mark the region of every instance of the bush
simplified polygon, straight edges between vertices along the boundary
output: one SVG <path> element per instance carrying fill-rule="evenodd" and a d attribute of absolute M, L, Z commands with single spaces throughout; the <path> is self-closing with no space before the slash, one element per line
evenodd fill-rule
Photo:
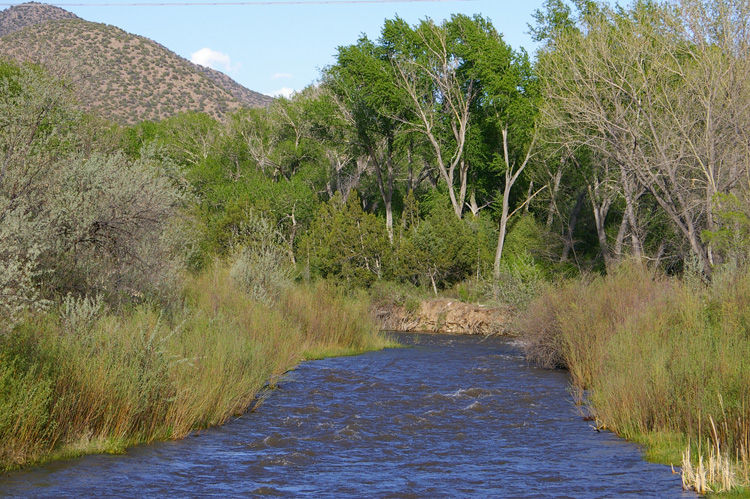
<path fill-rule="evenodd" d="M 232 261 L 230 274 L 236 283 L 247 292 L 254 300 L 269 304 L 276 301 L 281 293 L 291 286 L 293 268 L 289 257 L 284 247 L 282 235 L 271 226 L 267 219 L 249 212 L 241 229 L 243 233 L 249 235 L 244 238 L 244 245 L 236 249 Z"/>
<path fill-rule="evenodd" d="M 446 196 L 434 196 L 430 211 L 425 220 L 415 225 L 400 239 L 397 253 L 398 261 L 397 274 L 403 279 L 415 284 L 421 284 L 432 288 L 436 292 L 438 288 L 447 288 L 476 274 L 483 265 L 491 261 L 493 248 L 494 231 L 489 224 L 489 219 L 468 217 L 458 220 Z"/>
<path fill-rule="evenodd" d="M 356 191 L 352 191 L 346 201 L 339 192 L 328 202 L 322 205 L 302 245 L 302 254 L 309 257 L 306 263 L 313 275 L 340 279 L 356 287 L 368 287 L 380 279 L 387 278 L 391 271 L 392 251 L 385 228 L 385 224 L 374 215 L 364 211 L 359 197 Z"/>
<path fill-rule="evenodd" d="M 145 157 L 133 163 L 128 162 L 124 156 L 95 154 L 88 158 L 75 158 L 60 164 L 55 193 L 50 199 L 45 216 L 49 218 L 51 243 L 45 265 L 53 271 L 49 284 L 56 292 L 65 294 L 69 292 L 78 295 L 103 293 L 111 299 L 127 297 L 141 299 L 144 293 L 164 291 L 174 283 L 175 273 L 184 257 L 169 245 L 168 237 L 172 218 L 176 216 L 184 197 L 158 162 Z"/>
<path fill-rule="evenodd" d="M 522 253 L 518 256 L 508 255 L 501 261 L 500 270 L 500 278 L 496 280 L 492 277 L 480 280 L 484 296 L 490 299 L 497 300 L 521 310 L 526 309 L 531 302 L 546 288 L 547 282 L 545 274 L 541 267 L 529 253 Z"/>
<path fill-rule="evenodd" d="M 80 145 L 91 143 L 84 136 L 91 132 L 88 122 L 73 111 L 69 85 L 32 66 L 16 66 L 0 61 L 0 151 L 3 156 L 3 172 L 0 176 L 0 283 L 0 321 L 13 325 L 26 310 L 42 310 L 50 305 L 50 299 L 71 294 L 75 296 L 100 295 L 112 301 L 144 299 L 145 295 L 163 293 L 170 288 L 185 256 L 185 237 L 173 237 L 180 227 L 174 220 L 186 198 L 175 181 L 175 170 L 147 150 L 133 163 L 120 154 L 93 153 L 84 156 L 76 152 Z"/>

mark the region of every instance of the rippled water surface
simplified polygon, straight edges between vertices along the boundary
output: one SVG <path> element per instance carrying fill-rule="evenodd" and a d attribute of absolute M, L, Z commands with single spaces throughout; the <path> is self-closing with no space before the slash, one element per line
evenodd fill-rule
<path fill-rule="evenodd" d="M 431 335 L 401 335 L 398 339 L 415 347 L 305 363 L 287 377 L 259 409 L 225 425 L 179 441 L 137 447 L 122 455 L 89 456 L 0 477 L 0 497 L 243 497 L 264 496 L 326 498 L 486 498 L 490 497 L 559 498 L 637 497 L 642 498 L 697 497 L 681 490 L 679 477 L 667 467 L 643 462 L 638 448 L 605 432 L 597 433 L 578 414 L 567 391 L 567 374 L 528 367 L 512 344 L 501 339 Z"/>

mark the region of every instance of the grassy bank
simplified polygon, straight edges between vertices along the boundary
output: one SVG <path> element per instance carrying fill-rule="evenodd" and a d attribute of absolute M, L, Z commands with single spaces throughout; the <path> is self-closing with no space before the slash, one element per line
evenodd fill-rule
<path fill-rule="evenodd" d="M 43 314 L 28 317 L 10 333 L 0 336 L 0 469 L 7 469 L 51 459 L 95 452 L 118 452 L 135 443 L 182 437 L 192 430 L 220 424 L 251 407 L 265 384 L 306 358 L 345 353 L 357 353 L 386 346 L 387 340 L 375 332 L 366 303 L 343 296 L 325 283 L 289 288 L 272 306 L 256 302 L 236 286 L 225 268 L 217 266 L 201 275 L 187 279 L 183 305 L 166 309 L 142 306 L 124 313 L 87 314 L 85 306 L 79 306 L 77 313 Z"/>
<path fill-rule="evenodd" d="M 727 269 L 719 270 L 710 284 L 705 284 L 696 277 L 679 280 L 654 274 L 635 264 L 627 264 L 606 277 L 568 283 L 548 291 L 533 303 L 519 324 L 530 359 L 542 365 L 568 367 L 575 388 L 588 391 L 588 400 L 594 409 L 599 425 L 648 446 L 647 457 L 667 464 L 684 465 L 686 485 L 700 490 L 718 492 L 732 489 L 746 497 L 750 489 L 750 313 L 750 273 Z"/>

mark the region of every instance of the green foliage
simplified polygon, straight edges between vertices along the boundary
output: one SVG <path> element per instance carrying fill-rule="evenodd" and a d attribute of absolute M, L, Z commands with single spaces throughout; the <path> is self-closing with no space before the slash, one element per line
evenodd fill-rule
<path fill-rule="evenodd" d="M 174 160 L 181 164 L 198 164 L 211 156 L 218 141 L 218 137 L 221 132 L 221 124 L 206 113 L 189 112 L 179 114 L 162 121 L 156 126 L 156 130 L 149 130 L 153 127 L 142 125 L 133 129 L 137 139 L 140 134 L 142 141 L 152 134 L 155 136 L 157 145 L 167 151 Z"/>
<path fill-rule="evenodd" d="M 702 236 L 703 240 L 711 245 L 718 255 L 729 261 L 742 265 L 748 263 L 750 256 L 748 249 L 750 245 L 750 210 L 746 199 L 740 199 L 734 194 L 728 194 L 718 193 L 714 199 L 717 229 L 703 231 Z"/>
<path fill-rule="evenodd" d="M 301 246 L 304 263 L 309 269 L 311 274 L 340 279 L 355 286 L 367 286 L 389 275 L 391 271 L 389 267 L 392 251 L 384 225 L 375 215 L 364 212 L 361 201 L 356 191 L 352 191 L 345 201 L 339 192 L 330 200 L 321 206 L 307 236 Z"/>
<path fill-rule="evenodd" d="M 397 272 L 399 276 L 415 284 L 420 283 L 435 288 L 446 287 L 477 274 L 482 266 L 491 261 L 494 233 L 489 223 L 482 218 L 471 218 L 457 219 L 446 196 L 437 196 L 429 205 L 429 214 L 401 238 L 397 251 L 398 263 Z"/>
<path fill-rule="evenodd" d="M 156 122 L 148 121 L 144 121 L 124 129 L 121 147 L 124 153 L 130 158 L 135 159 L 139 157 L 142 149 L 152 142 L 157 136 L 159 126 Z"/>
<path fill-rule="evenodd" d="M 60 309 L 60 315 L 63 331 L 69 334 L 78 334 L 84 336 L 89 334 L 96 320 L 101 314 L 103 307 L 103 303 L 101 295 L 94 297 L 84 296 L 78 297 L 68 294 L 63 300 Z"/>
<path fill-rule="evenodd" d="M 0 461 L 4 466 L 22 464 L 27 455 L 39 451 L 39 441 L 53 436 L 54 424 L 50 415 L 53 399 L 56 371 L 54 361 L 54 352 L 47 351 L 38 344 L 37 338 L 39 333 L 31 328 L 22 328 L 10 336 L 0 335 L 0 442 L 4 442 L 0 449 Z"/>
<path fill-rule="evenodd" d="M 545 229 L 536 220 L 533 214 L 526 214 L 516 218 L 509 230 L 506 239 L 504 253 L 510 257 L 525 259 L 529 255 L 545 256 L 550 243 L 545 237 Z"/>
<path fill-rule="evenodd" d="M 537 298 L 548 286 L 548 279 L 546 273 L 542 267 L 529 252 L 507 256 L 501 261 L 499 279 L 480 277 L 479 287 L 481 291 L 481 295 L 484 300 L 494 300 L 514 307 L 519 310 L 525 310 L 533 300 Z"/>
<path fill-rule="evenodd" d="M 60 155 L 65 154 L 71 134 L 70 126 L 73 116 L 69 109 L 70 92 L 63 82 L 53 79 L 40 69 L 30 65 L 19 66 L 0 60 L 0 211 L 0 238 L 3 242 L 0 253 L 0 322 L 9 319 L 12 323 L 24 309 L 43 309 L 49 304 L 40 293 L 37 283 L 44 271 L 41 260 L 54 241 L 49 236 L 49 220 L 39 215 L 45 211 L 45 205 L 55 188 L 55 175 L 50 171 Z"/>

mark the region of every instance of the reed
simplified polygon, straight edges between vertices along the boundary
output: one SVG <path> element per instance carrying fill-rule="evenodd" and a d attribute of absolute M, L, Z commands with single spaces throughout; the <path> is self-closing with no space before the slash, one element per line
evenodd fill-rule
<path fill-rule="evenodd" d="M 706 475 L 707 487 L 715 491 L 749 486 L 747 470 L 750 465 L 747 454 L 750 431 L 750 297 L 750 273 L 729 269 L 717 272 L 710 286 L 696 280 L 668 278 L 631 263 L 605 277 L 569 283 L 540 297 L 530 308 L 517 327 L 528 337 L 527 348 L 530 358 L 557 359 L 557 364 L 570 370 L 574 387 L 588 390 L 590 403 L 600 424 L 625 437 L 656 446 L 650 455 L 668 463 L 678 464 L 689 457 L 694 468 L 684 465 L 685 474 Z M 692 446 L 690 452 L 683 452 L 687 441 L 709 444 Z M 723 470 L 731 470 L 732 481 L 723 480 Z"/>
<path fill-rule="evenodd" d="M 54 458 L 93 452 L 119 452 L 136 443 L 182 437 L 194 430 L 220 424 L 254 406 L 263 387 L 307 357 L 340 352 L 360 352 L 388 345 L 371 324 L 368 303 L 344 297 L 327 284 L 291 288 L 275 305 L 254 301 L 233 283 L 226 268 L 217 264 L 201 275 L 185 279 L 184 303 L 166 310 L 144 305 L 124 314 L 102 313 L 83 329 L 72 330 L 61 317 L 53 314 L 30 316 L 10 332 L 0 335 L 0 468 L 8 469 Z"/>

